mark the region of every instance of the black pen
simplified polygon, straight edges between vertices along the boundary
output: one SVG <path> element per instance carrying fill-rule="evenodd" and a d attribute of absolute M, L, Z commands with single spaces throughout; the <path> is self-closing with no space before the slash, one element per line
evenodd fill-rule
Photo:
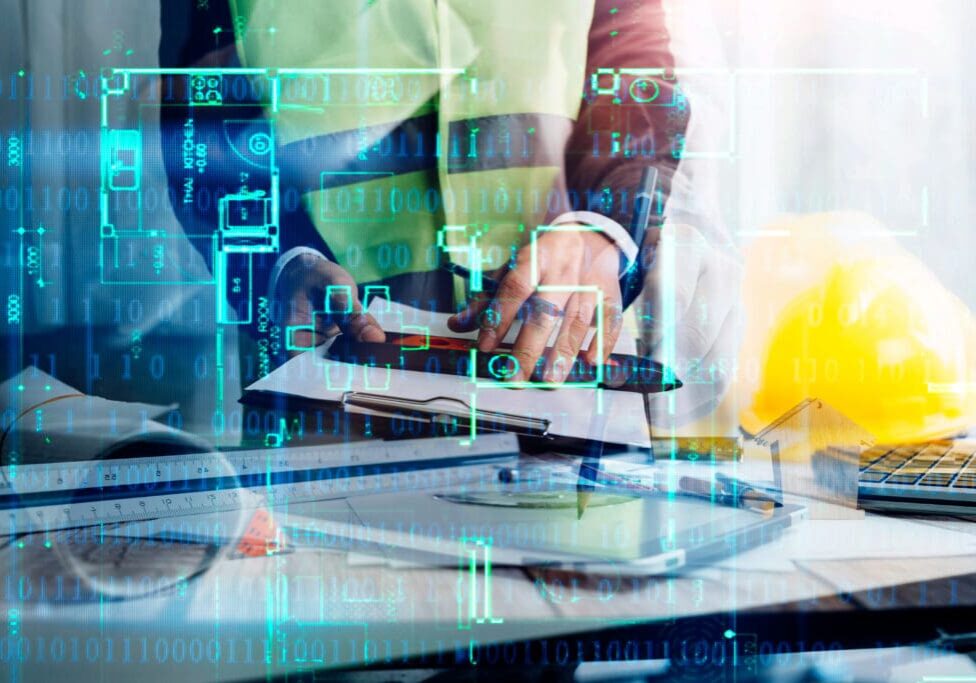
<path fill-rule="evenodd" d="M 635 198 L 635 207 L 631 222 L 631 234 L 639 250 L 645 236 L 650 221 L 654 198 L 654 190 L 657 182 L 658 172 L 655 166 L 647 166 L 642 173 L 638 192 Z"/>
<path fill-rule="evenodd" d="M 769 513 L 780 504 L 773 498 L 738 480 L 717 472 L 712 482 L 695 477 L 683 476 L 679 479 L 677 494 L 706 499 L 720 505 L 744 508 L 763 513 Z"/>
<path fill-rule="evenodd" d="M 634 200 L 634 211 L 632 215 L 629 232 L 637 248 L 637 255 L 632 264 L 626 265 L 626 256 L 622 254 L 621 273 L 631 277 L 638 272 L 637 265 L 639 261 L 641 248 L 651 219 L 654 197 L 654 190 L 657 182 L 658 172 L 655 166 L 648 166 L 643 171 L 637 193 Z"/>
<path fill-rule="evenodd" d="M 554 317 L 562 317 L 563 311 L 556 305 L 536 295 L 532 295 L 529 299 L 542 312 Z M 441 265 L 444 270 L 470 281 L 472 280 L 472 272 L 467 268 L 458 264 L 448 262 Z M 490 296 L 494 296 L 498 290 L 501 283 L 488 275 L 482 274 L 482 290 Z"/>
<path fill-rule="evenodd" d="M 767 512 L 781 505 L 775 498 L 740 480 L 718 472 L 715 476 L 716 481 L 719 485 L 724 495 L 736 506 Z"/>

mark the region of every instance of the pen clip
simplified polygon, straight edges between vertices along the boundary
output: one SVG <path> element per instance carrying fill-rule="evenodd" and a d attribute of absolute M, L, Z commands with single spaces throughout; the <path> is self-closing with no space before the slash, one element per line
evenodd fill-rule
<path fill-rule="evenodd" d="M 715 483 L 723 498 L 735 505 L 742 506 L 749 494 L 753 494 L 753 501 L 771 505 L 771 507 L 782 507 L 782 503 L 771 496 L 759 490 L 755 487 L 743 481 L 718 471 L 715 475 Z"/>

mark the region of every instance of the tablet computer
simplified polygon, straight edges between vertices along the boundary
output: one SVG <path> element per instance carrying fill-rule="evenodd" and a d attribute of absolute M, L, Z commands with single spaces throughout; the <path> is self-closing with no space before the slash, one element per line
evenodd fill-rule
<path fill-rule="evenodd" d="M 679 496 L 628 494 L 597 490 L 580 520 L 577 516 L 576 490 L 570 487 L 531 491 L 522 486 L 507 487 L 490 485 L 441 490 L 436 489 L 358 497 L 346 500 L 350 515 L 339 520 L 326 513 L 305 532 L 308 541 L 318 532 L 330 538 L 354 537 L 365 552 L 380 552 L 391 560 L 430 565 L 457 566 L 461 546 L 481 543 L 490 546 L 493 565 L 532 566 L 591 572 L 609 571 L 630 575 L 660 574 L 707 564 L 773 540 L 805 515 L 802 506 L 786 505 L 766 513 Z M 320 517 L 307 507 L 291 511 L 305 517 Z"/>

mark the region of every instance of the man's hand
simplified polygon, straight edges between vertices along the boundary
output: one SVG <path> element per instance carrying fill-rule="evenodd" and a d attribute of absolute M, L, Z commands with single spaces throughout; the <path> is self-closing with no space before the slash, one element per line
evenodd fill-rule
<path fill-rule="evenodd" d="M 655 261 L 645 276 L 640 321 L 642 340 L 655 359 L 669 364 L 684 385 L 674 393 L 674 413 L 667 409 L 665 401 L 655 402 L 660 414 L 651 415 L 656 425 L 685 424 L 711 413 L 727 390 L 736 356 L 737 333 L 734 309 L 738 299 L 742 268 L 727 250 L 718 248 L 691 225 L 667 224 L 664 229 L 648 235 L 644 248 L 656 248 Z"/>
<path fill-rule="evenodd" d="M 527 381 L 532 378 L 556 384 L 564 380 L 581 349 L 587 332 L 596 323 L 597 297 L 602 299 L 603 357 L 598 357 L 598 340 L 595 334 L 586 351 L 585 359 L 593 365 L 604 362 L 616 343 L 622 324 L 622 300 L 618 277 L 620 255 L 617 247 L 599 232 L 567 225 L 568 230 L 542 232 L 537 239 L 538 267 L 537 283 L 532 280 L 531 245 L 524 246 L 517 254 L 514 268 L 497 270 L 493 275 L 501 282 L 494 297 L 479 293 L 466 309 L 449 320 L 450 328 L 458 332 L 479 328 L 478 347 L 481 353 L 491 353 L 503 339 L 522 308 L 523 325 L 514 344 L 513 355 L 518 362 L 518 371 L 510 378 L 514 381 Z M 537 291 L 537 286 L 588 287 L 597 289 L 589 292 L 554 291 Z M 558 335 L 552 349 L 540 364 L 552 332 L 558 328 Z M 540 299 L 554 305 L 555 313 L 539 303 Z"/>
<path fill-rule="evenodd" d="M 376 320 L 364 311 L 359 299 L 355 281 L 343 268 L 321 256 L 310 254 L 301 254 L 288 262 L 278 279 L 276 295 L 284 312 L 283 326 L 310 326 L 314 324 L 313 331 L 300 330 L 294 333 L 292 340 L 296 346 L 305 348 L 318 345 L 341 332 L 351 335 L 360 341 L 381 342 L 385 340 L 385 335 Z M 328 308 L 334 313 L 326 313 L 326 295 L 331 285 L 332 289 Z M 291 356 L 297 355 L 300 351 L 290 351 Z"/>

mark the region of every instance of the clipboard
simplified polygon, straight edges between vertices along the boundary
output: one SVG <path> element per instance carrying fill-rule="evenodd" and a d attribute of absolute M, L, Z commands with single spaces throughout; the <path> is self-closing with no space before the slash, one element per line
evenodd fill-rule
<path fill-rule="evenodd" d="M 510 376 L 495 366 L 514 361 L 513 344 L 501 343 L 493 353 L 478 353 L 476 340 L 451 338 L 428 334 L 410 334 L 387 332 L 386 342 L 363 342 L 342 334 L 336 338 L 326 352 L 330 358 L 348 363 L 390 367 L 394 369 L 472 377 L 498 381 Z M 604 389 L 644 394 L 662 392 L 680 388 L 682 383 L 671 370 L 649 357 L 630 354 L 612 353 L 601 367 L 590 365 L 581 353 L 567 365 L 564 382 L 568 384 L 589 383 Z M 547 348 L 536 365 L 541 365 L 551 348 Z"/>
<path fill-rule="evenodd" d="M 325 345 L 294 357 L 248 387 L 240 402 L 279 410 L 317 413 L 312 419 L 318 424 L 323 412 L 331 424 L 343 423 L 330 431 L 333 435 L 350 434 L 361 428 L 368 437 L 372 434 L 386 438 L 418 438 L 426 436 L 468 437 L 462 426 L 470 429 L 473 417 L 476 431 L 513 431 L 535 448 L 593 448 L 596 432 L 604 445 L 651 449 L 651 437 L 647 422 L 647 399 L 637 392 L 578 385 L 561 388 L 510 388 L 502 382 L 488 383 L 448 374 L 432 374 L 396 368 L 356 365 L 331 358 Z M 590 422 L 596 413 L 611 416 L 603 429 L 594 430 Z M 403 420 L 404 414 L 412 414 L 415 419 Z M 390 413 L 401 413 L 396 418 L 388 419 Z M 375 394 L 385 399 L 378 403 Z M 445 430 L 451 424 L 458 429 Z"/>

